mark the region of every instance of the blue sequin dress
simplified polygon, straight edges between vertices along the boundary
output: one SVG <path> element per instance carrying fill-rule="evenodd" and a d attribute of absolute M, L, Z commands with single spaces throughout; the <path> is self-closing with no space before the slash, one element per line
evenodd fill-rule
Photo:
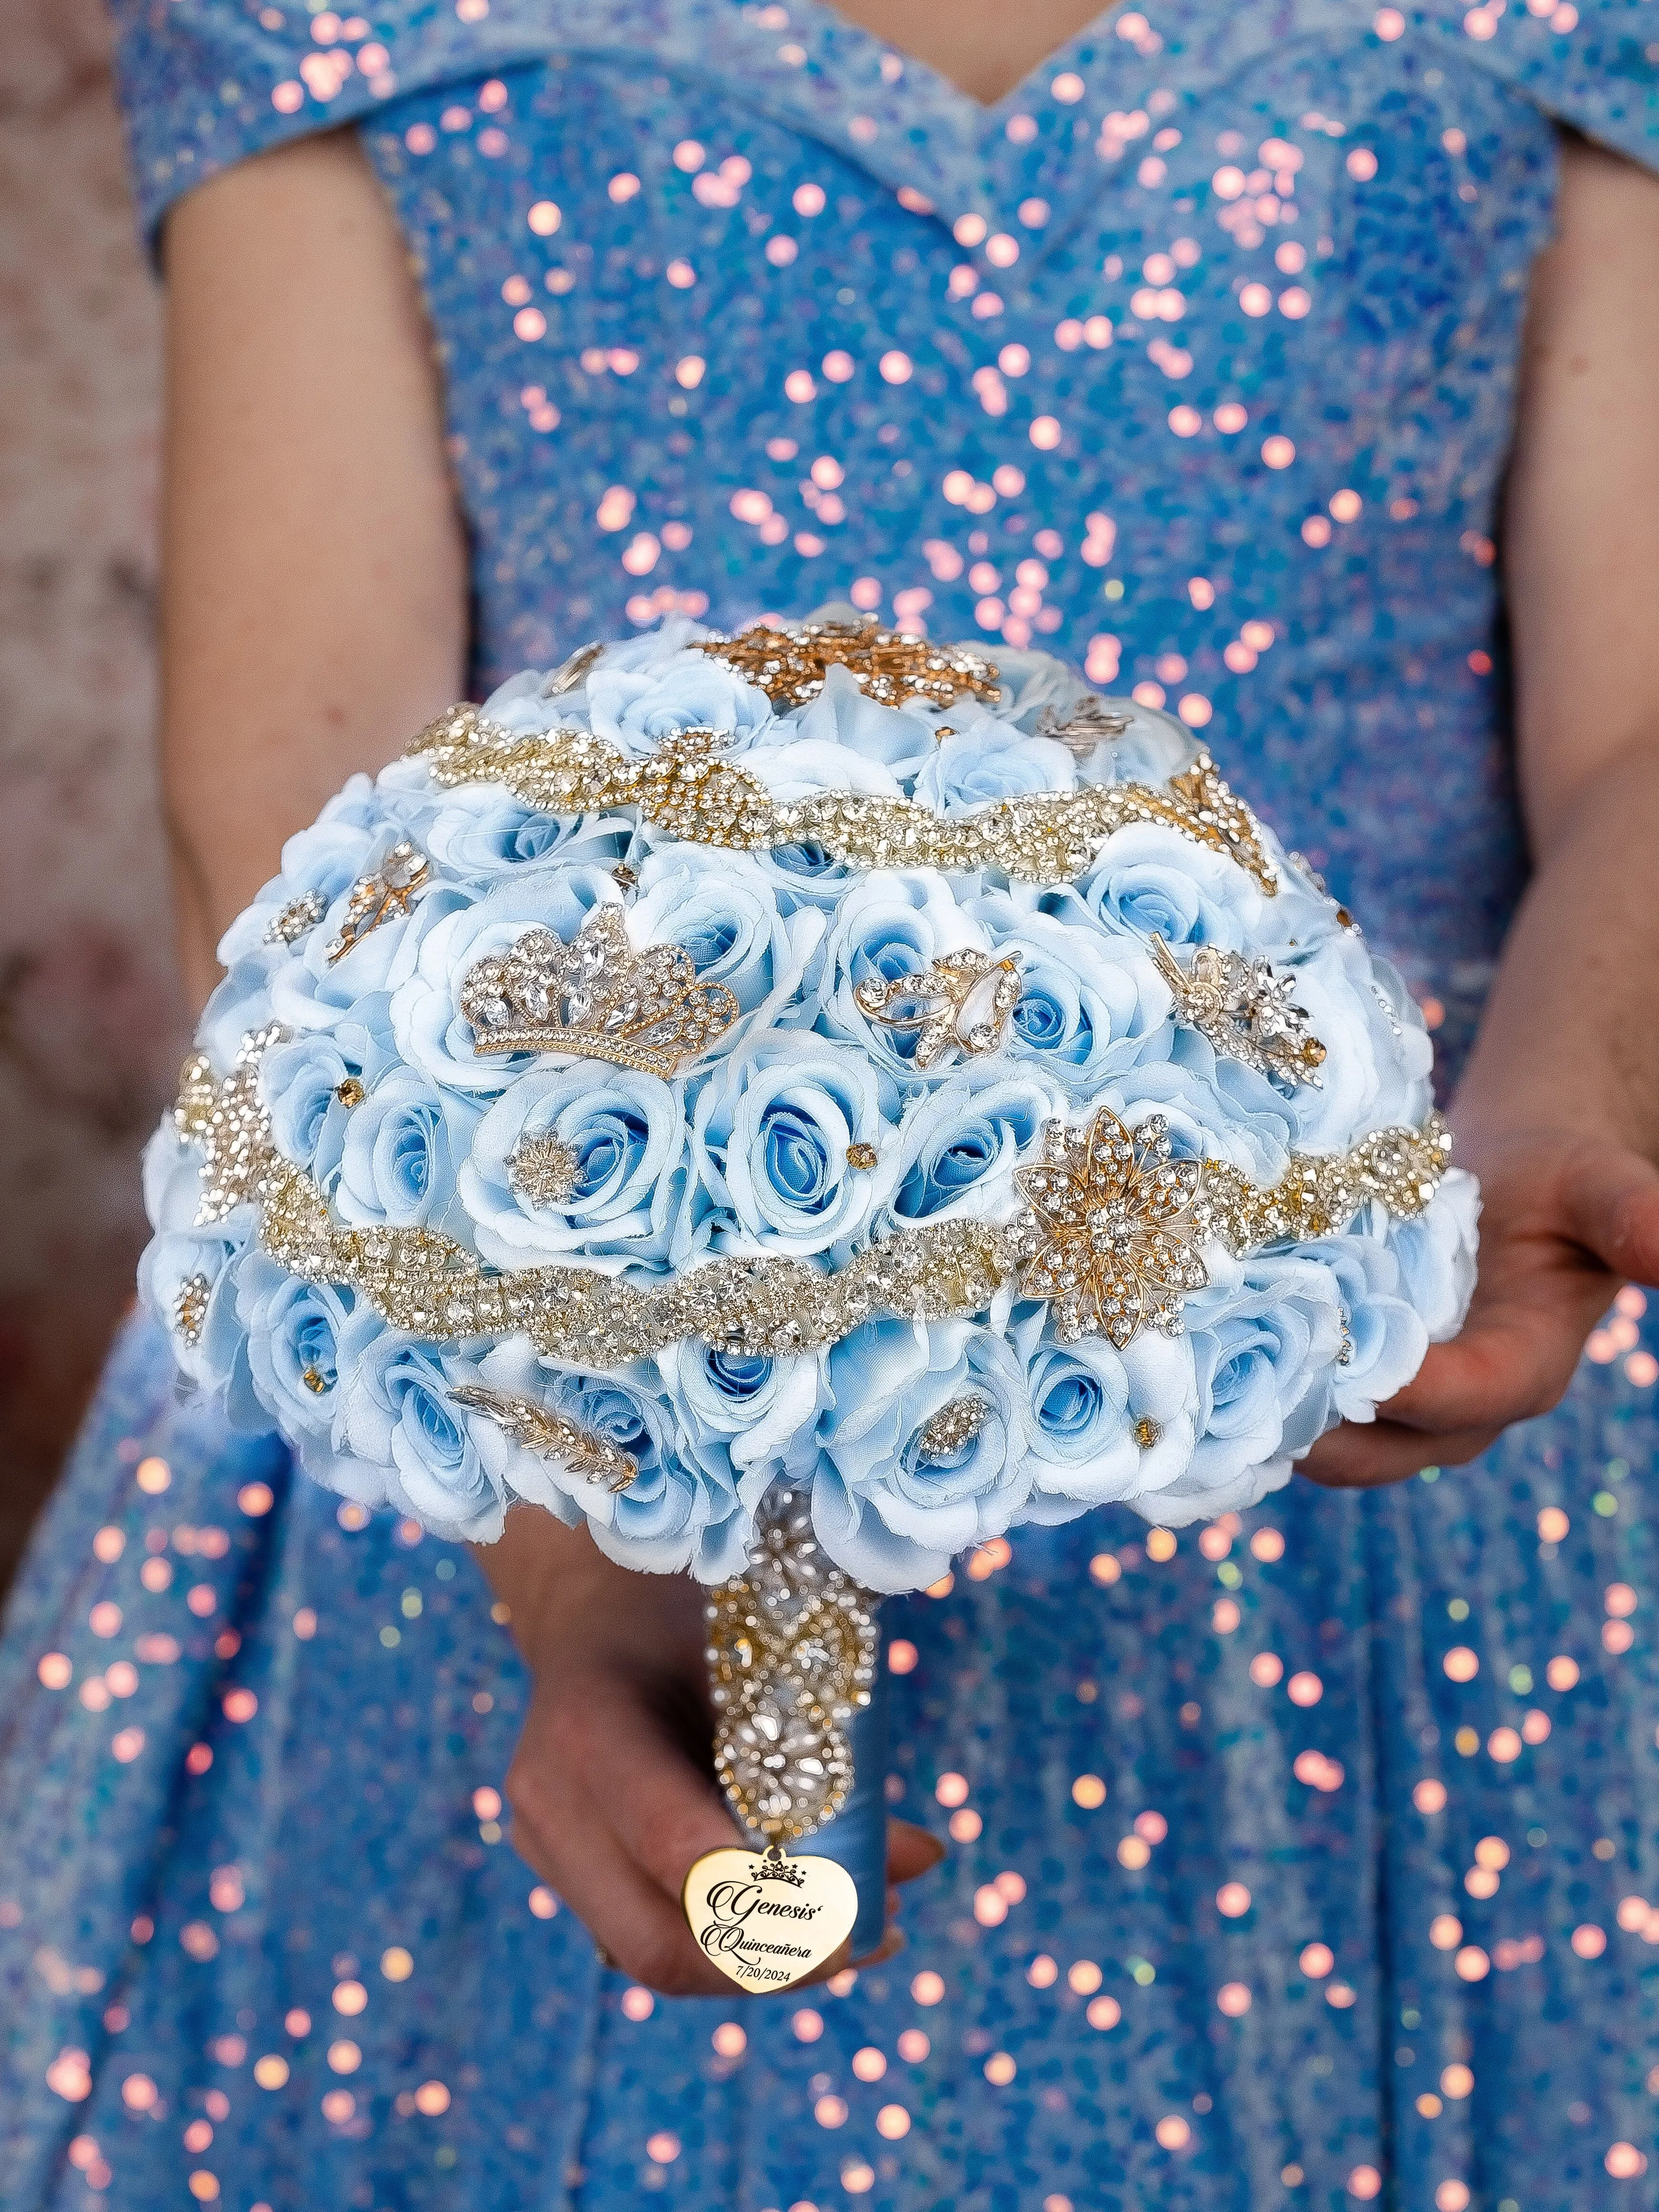
<path fill-rule="evenodd" d="M 1018 1537 L 1006 1565 L 888 1610 L 915 1663 L 894 1683 L 894 1802 L 957 1839 L 948 1864 L 911 1893 L 902 1957 L 809 2001 L 656 2003 L 614 1972 L 514 1853 L 495 1814 L 526 1683 L 469 1556 L 338 1503 L 173 1398 L 167 1352 L 143 1326 L 125 1334 L 14 1600 L 0 1679 L 0 1954 L 5 2036 L 0 2206 L 605 2212 L 652 2200 L 682 2212 L 1105 2212 L 1391 2205 L 1410 2212 L 1565 2212 L 1657 2202 L 1659 1861 L 1651 1521 L 1652 1372 L 1632 1311 L 1611 1321 L 1566 1404 L 1463 1472 L 1359 1497 L 1293 1486 L 1251 1516 L 1166 1546 L 1123 1511 Z M 1464 1047 L 1522 878 L 1492 541 L 1529 264 L 1550 233 L 1558 118 L 1650 162 L 1659 152 L 1652 26 L 1640 0 L 1490 0 L 1443 15 L 1351 0 L 1156 0 L 1105 17 L 988 111 L 811 0 L 380 0 L 368 17 L 233 0 L 119 0 L 136 172 L 149 218 L 216 167 L 295 134 L 354 121 L 410 242 L 447 368 L 452 453 L 474 541 L 479 682 L 677 610 L 726 623 L 845 596 L 945 635 L 1051 642 L 1103 684 L 1174 704 L 1437 1005 L 1448 1059 Z"/>

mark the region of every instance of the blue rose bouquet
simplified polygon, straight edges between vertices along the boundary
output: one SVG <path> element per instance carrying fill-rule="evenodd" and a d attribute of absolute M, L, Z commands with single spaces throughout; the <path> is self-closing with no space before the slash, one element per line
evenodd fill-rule
<path fill-rule="evenodd" d="M 313 1478 L 451 1536 L 491 1540 L 516 1499 L 580 1523 L 619 1562 L 720 1582 L 745 1570 L 767 1497 L 786 1485 L 834 1565 L 875 1592 L 931 1584 L 955 1554 L 1024 1522 L 1062 1522 L 1110 1501 L 1171 1524 L 1257 1501 L 1336 1420 L 1366 1419 L 1461 1322 L 1473 1283 L 1476 1197 L 1431 1109 L 1429 1039 L 1410 997 L 1310 870 L 1252 816 L 1177 721 L 1089 690 L 1051 657 L 931 644 L 835 611 L 723 639 L 685 622 L 514 678 L 482 707 L 454 709 L 376 779 L 358 775 L 283 852 L 282 872 L 232 927 L 177 1107 L 149 1147 L 143 1292 L 188 1375 L 245 1427 L 281 1430 Z"/>
<path fill-rule="evenodd" d="M 190 1377 L 248 1429 L 280 1428 L 313 1479 L 452 1537 L 495 1540 L 515 1500 L 587 1528 L 613 1559 L 707 1583 L 718 1774 L 765 1857 L 712 1852 L 688 1878 L 686 1912 L 708 1954 L 745 1988 L 774 1988 L 880 1931 L 884 1827 L 874 1596 L 935 1583 L 953 1556 L 1022 1523 L 1064 1522 L 1112 1501 L 1170 1524 L 1255 1503 L 1340 1419 L 1366 1419 L 1460 1324 L 1473 1285 L 1477 1196 L 1431 1105 L 1429 1041 L 1416 1007 L 1305 865 L 1279 847 L 1178 721 L 1090 690 L 1049 656 L 933 644 L 836 610 L 722 638 L 685 623 L 577 655 L 441 717 L 374 781 L 358 775 L 283 852 L 282 872 L 233 927 L 175 1109 L 149 1147 L 143 1293 Z M 818 1935 L 783 1967 L 725 1913 L 757 1882 L 811 1883 Z M 777 1852 L 831 1820 L 841 1869 Z"/>

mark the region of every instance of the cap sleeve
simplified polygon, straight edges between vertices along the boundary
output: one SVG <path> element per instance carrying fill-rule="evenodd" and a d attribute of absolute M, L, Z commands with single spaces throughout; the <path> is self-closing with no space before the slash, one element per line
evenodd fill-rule
<path fill-rule="evenodd" d="M 112 0 L 118 34 L 117 68 L 141 224 L 153 246 L 161 218 L 174 200 L 217 171 L 275 145 L 354 121 L 400 95 L 477 76 L 549 53 L 556 43 L 549 9 L 531 0 L 397 0 L 368 15 L 329 9 L 309 15 L 297 0 L 261 6 L 258 0 Z"/>
<path fill-rule="evenodd" d="M 1537 0 L 1476 0 L 1469 7 L 1452 0 L 1435 22 L 1443 40 L 1521 92 L 1548 116 L 1650 167 L 1659 168 L 1659 15 L 1649 0 L 1561 0 L 1552 7 Z M 1380 26 L 1386 15 L 1401 20 L 1394 9 L 1384 9 L 1376 19 Z"/>

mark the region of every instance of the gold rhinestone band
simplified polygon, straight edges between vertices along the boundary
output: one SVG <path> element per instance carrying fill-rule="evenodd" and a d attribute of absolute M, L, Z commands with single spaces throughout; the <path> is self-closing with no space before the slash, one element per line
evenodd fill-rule
<path fill-rule="evenodd" d="M 690 729 L 661 740 L 649 757 L 635 762 L 605 740 L 574 729 L 520 736 L 487 721 L 476 707 L 462 703 L 439 718 L 414 740 L 408 755 L 425 758 L 435 782 L 448 788 L 475 781 L 501 784 L 537 811 L 559 815 L 632 807 L 667 836 L 691 842 L 746 850 L 815 842 L 847 865 L 865 869 L 927 866 L 953 873 L 988 868 L 1041 885 L 1072 881 L 1085 872 L 1105 838 L 1132 823 L 1157 823 L 1239 862 L 1267 896 L 1277 895 L 1278 878 L 1254 817 L 1203 752 L 1162 789 L 1132 782 L 1002 799 L 962 817 L 943 817 L 914 799 L 848 793 L 818 793 L 789 802 L 775 800 L 757 777 L 724 753 L 728 739 L 718 731 Z"/>
<path fill-rule="evenodd" d="M 789 1258 L 720 1258 L 659 1288 L 643 1289 L 580 1267 L 553 1265 L 507 1273 L 488 1271 L 462 1244 L 428 1229 L 341 1226 L 313 1180 L 276 1152 L 258 1087 L 258 1060 L 280 1031 L 251 1034 L 233 1071 L 221 1081 L 199 1052 L 185 1060 L 174 1119 L 181 1134 L 203 1148 L 198 1225 L 220 1223 L 244 1202 L 258 1206 L 259 1242 L 272 1258 L 301 1280 L 349 1287 L 393 1327 L 429 1339 L 526 1334 L 540 1352 L 580 1367 L 617 1368 L 690 1337 L 724 1348 L 782 1357 L 836 1343 L 878 1314 L 941 1320 L 985 1313 L 1005 1283 L 1019 1278 L 1036 1296 L 1034 1269 L 1047 1245 L 1069 1240 L 1030 1215 L 1006 1225 L 954 1220 L 901 1232 L 870 1246 L 836 1273 Z M 1434 1113 L 1419 1131 L 1399 1127 L 1374 1133 L 1346 1157 L 1293 1157 L 1285 1176 L 1265 1191 L 1223 1163 L 1204 1164 L 1202 1227 L 1239 1255 L 1273 1242 L 1318 1237 L 1342 1229 L 1368 1200 L 1409 1218 L 1427 1205 L 1449 1160 L 1450 1137 Z M 1021 1171 L 1025 1188 L 1066 1173 L 1081 1138 L 1061 1129 L 1048 1168 Z M 1161 1207 L 1160 1234 L 1183 1229 L 1182 1207 Z"/>
<path fill-rule="evenodd" d="M 715 1770 L 735 1812 L 749 1829 L 776 1845 L 798 1841 L 840 1811 L 853 1781 L 853 1759 L 845 1729 L 857 1710 L 868 1705 L 877 1669 L 877 1601 L 823 1554 L 813 1534 L 807 1494 L 782 1486 L 769 1493 L 761 1510 L 746 1571 L 714 1589 L 706 1608 L 710 1695 L 716 1714 Z"/>

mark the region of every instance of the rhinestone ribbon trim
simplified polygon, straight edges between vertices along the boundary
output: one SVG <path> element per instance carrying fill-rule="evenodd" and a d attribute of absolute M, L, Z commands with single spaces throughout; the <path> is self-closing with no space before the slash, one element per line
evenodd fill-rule
<path fill-rule="evenodd" d="M 878 1661 L 877 1599 L 823 1556 L 813 1534 L 807 1493 L 780 1486 L 763 1502 L 746 1572 L 715 1587 L 706 1607 L 709 1694 L 716 1713 L 715 1767 L 732 1807 L 744 1825 L 775 1846 L 799 1841 L 841 1810 L 853 1782 L 853 1757 L 845 1729 L 857 1710 L 869 1705 Z"/>
<path fill-rule="evenodd" d="M 869 1247 L 833 1274 L 786 1257 L 722 1257 L 659 1287 L 641 1288 L 585 1268 L 558 1265 L 497 1273 L 455 1241 L 426 1229 L 341 1226 L 313 1180 L 276 1152 L 258 1086 L 258 1060 L 282 1032 L 270 1029 L 249 1036 L 231 1073 L 221 1081 L 202 1053 L 185 1060 L 174 1116 L 180 1134 L 203 1150 L 198 1226 L 222 1222 L 245 1202 L 258 1207 L 258 1238 L 270 1256 L 301 1280 L 350 1287 L 395 1328 L 430 1339 L 526 1334 L 539 1352 L 583 1368 L 618 1368 L 689 1337 L 720 1347 L 782 1357 L 836 1343 L 878 1313 L 937 1320 L 982 1314 L 1008 1283 L 1036 1297 L 1064 1294 L 1040 1287 L 1056 1247 L 1084 1233 L 1084 1224 L 1060 1218 L 1060 1184 L 1121 1127 L 1104 1109 L 1081 1133 L 1054 1124 L 1044 1167 L 1023 1172 L 1053 1178 L 1057 1206 L 1005 1225 L 954 1220 L 900 1233 Z M 1419 1130 L 1393 1127 L 1373 1133 L 1346 1157 L 1295 1157 L 1279 1183 L 1263 1191 L 1224 1163 L 1202 1166 L 1202 1208 L 1161 1208 L 1160 1234 L 1190 1249 L 1215 1236 L 1237 1255 L 1273 1242 L 1317 1237 L 1341 1230 L 1368 1200 L 1406 1218 L 1423 1211 L 1449 1162 L 1451 1139 L 1437 1113 Z"/>
<path fill-rule="evenodd" d="M 503 785 L 529 806 L 558 816 L 633 807 L 665 835 L 692 842 L 747 850 L 815 842 L 845 864 L 863 869 L 928 866 L 951 873 L 992 868 L 1020 880 L 1047 885 L 1070 881 L 1085 872 L 1104 839 L 1129 823 L 1155 823 L 1237 860 L 1267 896 L 1277 895 L 1278 877 L 1250 809 L 1228 787 L 1206 751 L 1162 789 L 1133 782 L 1005 799 L 959 817 L 942 817 L 915 800 L 850 793 L 817 793 L 791 802 L 775 801 L 756 775 L 725 755 L 725 734 L 702 728 L 677 732 L 637 762 L 606 741 L 574 728 L 520 736 L 487 720 L 475 706 L 462 703 L 433 722 L 410 744 L 408 757 L 426 758 L 434 781 L 447 788 L 478 781 Z"/>

